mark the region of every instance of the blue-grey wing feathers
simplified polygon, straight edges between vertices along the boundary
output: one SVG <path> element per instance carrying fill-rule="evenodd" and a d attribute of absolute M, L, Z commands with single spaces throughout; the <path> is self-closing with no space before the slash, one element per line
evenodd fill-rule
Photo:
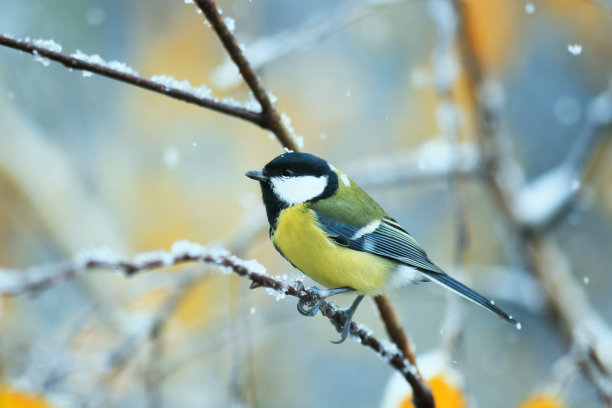
<path fill-rule="evenodd" d="M 398 224 L 394 220 L 387 218 L 375 221 L 365 226 L 358 227 L 328 218 L 317 212 L 318 220 L 322 228 L 329 234 L 331 239 L 338 244 L 355 250 L 367 252 L 391 259 L 414 268 L 421 272 L 425 277 L 490 310 L 502 318 L 519 326 L 516 321 L 491 301 L 452 278 L 431 262 L 415 240 Z"/>

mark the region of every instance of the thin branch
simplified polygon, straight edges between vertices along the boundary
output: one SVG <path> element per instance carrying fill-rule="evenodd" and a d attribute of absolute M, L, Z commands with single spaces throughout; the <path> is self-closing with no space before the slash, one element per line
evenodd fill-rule
<path fill-rule="evenodd" d="M 432 392 L 426 383 L 416 365 L 416 358 L 411 347 L 409 340 L 397 318 L 396 312 L 393 308 L 387 295 L 383 294 L 375 297 L 374 299 L 380 313 L 381 318 L 384 323 L 387 332 L 392 341 L 397 345 L 405 358 L 414 366 L 415 370 L 414 376 L 418 384 L 414 384 L 408 380 L 413 389 L 414 403 L 416 407 L 428 407 L 435 408 L 435 403 Z"/>
<path fill-rule="evenodd" d="M 266 127 L 272 131 L 285 148 L 295 151 L 300 150 L 293 137 L 281 119 L 281 117 L 260 80 L 246 58 L 236 39 L 226 25 L 217 8 L 214 0 L 195 0 L 195 2 L 205 15 L 222 42 L 229 55 L 236 65 L 245 81 L 252 91 L 256 99 L 260 102 L 266 122 Z M 409 375 L 404 375 L 413 388 L 416 404 L 418 408 L 433 407 L 433 399 L 427 385 L 420 380 L 415 365 L 410 365 L 414 370 L 415 374 Z M 392 327 L 401 330 L 401 326 L 397 320 L 395 313 L 385 313 L 384 309 L 393 310 L 391 303 L 387 297 L 383 297 L 376 301 L 387 328 Z M 391 359 L 390 364 L 397 368 L 398 361 Z M 398 339 L 395 333 L 389 332 L 390 337 L 394 340 Z M 401 349 L 405 346 L 400 343 L 396 345 Z M 325 314 L 324 310 L 330 310 L 322 306 L 321 311 Z M 377 347 L 370 341 L 370 348 Z M 402 361 L 409 356 L 402 355 Z M 351 334 L 354 328 L 351 324 Z M 294 296 L 296 294 L 286 293 Z M 338 316 L 336 312 L 333 316 Z"/>
<path fill-rule="evenodd" d="M 272 131 L 284 147 L 295 151 L 299 150 L 297 145 L 289 130 L 284 124 L 278 111 L 272 102 L 266 89 L 246 58 L 235 37 L 226 25 L 217 8 L 214 0 L 195 0 L 196 4 L 202 11 L 218 36 L 229 55 L 238 68 L 243 78 L 253 93 L 255 97 L 261 105 L 264 121 L 264 127 Z"/>
<path fill-rule="evenodd" d="M 190 93 L 150 80 L 145 79 L 125 70 L 111 68 L 105 65 L 62 54 L 46 47 L 0 35 L 0 44 L 12 48 L 43 58 L 58 62 L 69 68 L 92 72 L 160 93 L 178 99 L 249 121 L 273 132 L 284 147 L 295 151 L 299 150 L 297 144 L 260 80 L 245 57 L 235 38 L 226 25 L 213 0 L 196 0 L 197 5 L 204 13 L 262 108 L 261 113 L 230 105 L 208 98 L 202 98 Z M 158 260 L 137 265 L 123 262 L 111 263 L 102 260 L 93 260 L 88 263 L 77 267 L 69 265 L 57 274 L 45 276 L 37 276 L 30 281 L 22 282 L 0 291 L 3 296 L 15 295 L 25 291 L 37 291 L 48 287 L 58 282 L 72 278 L 84 268 L 103 268 L 120 270 L 129 275 L 144 270 L 165 266 L 168 266 Z M 412 366 L 403 373 L 413 388 L 418 408 L 434 405 L 427 405 L 427 397 L 420 401 L 416 396 L 421 395 L 432 395 L 426 385 L 419 382 L 417 377 L 408 372 L 417 369 Z M 396 368 L 406 368 L 401 362 L 405 357 L 389 355 L 381 352 L 381 343 L 359 332 L 357 336 L 371 348 L 377 350 L 383 358 L 389 358 L 390 364 Z M 383 314 L 390 321 L 385 321 L 385 327 L 401 327 L 397 321 L 394 313 Z M 327 310 L 342 321 L 344 317 L 322 306 L 321 309 Z M 381 301 L 391 310 L 391 305 L 386 297 Z M 268 282 L 274 290 L 277 283 Z M 252 281 L 255 285 L 266 286 Z M 295 292 L 286 294 L 296 296 Z"/>
<path fill-rule="evenodd" d="M 556 322 L 567 336 L 570 343 L 582 351 L 582 365 L 587 376 L 596 389 L 603 401 L 612 404 L 612 362 L 605 359 L 606 352 L 605 345 L 612 344 L 612 330 L 591 306 L 585 292 L 576 281 L 566 256 L 547 234 L 547 229 L 530 230 L 517 215 L 514 204 L 521 189 L 508 189 L 504 182 L 508 181 L 505 162 L 507 158 L 498 134 L 498 121 L 496 109 L 477 97 L 477 91 L 482 82 L 482 72 L 473 50 L 472 41 L 467 31 L 462 34 L 461 52 L 469 73 L 471 95 L 480 127 L 479 131 L 482 153 L 488 158 L 485 162 L 488 176 L 485 180 L 489 189 L 506 218 L 518 250 L 518 254 L 525 264 L 524 266 L 536 276 L 541 284 L 549 304 L 557 317 Z M 590 119 L 595 131 L 612 120 L 612 100 L 607 91 L 595 98 L 590 111 Z M 571 153 L 566 162 L 582 167 L 592 155 L 595 144 L 591 139 L 575 145 L 576 153 Z M 465 29 L 465 11 L 461 2 L 454 0 L 463 28 Z M 575 176 L 580 177 L 579 168 Z"/>
<path fill-rule="evenodd" d="M 200 245 L 183 241 L 175 243 L 170 251 L 155 251 L 138 254 L 131 260 L 126 260 L 108 251 L 88 251 L 81 254 L 72 262 L 48 268 L 51 272 L 47 272 L 41 280 L 38 276 L 28 276 L 40 274 L 41 270 L 11 271 L 2 271 L 3 279 L 0 279 L 0 294 L 9 295 L 26 292 L 34 292 L 51 287 L 54 283 L 74 277 L 95 269 L 107 269 L 122 272 L 129 276 L 135 275 L 154 269 L 179 265 L 190 262 L 199 262 L 222 267 L 223 272 L 232 272 L 251 281 L 250 288 L 266 288 L 279 298 L 289 295 L 307 301 L 317 295 L 304 288 L 301 282 L 292 283 L 267 275 L 264 268 L 256 261 L 247 261 L 233 255 L 221 248 L 208 249 Z M 403 375 L 413 388 L 415 395 L 427 395 L 430 390 L 424 389 L 419 379 L 417 368 L 395 347 L 386 344 L 372 335 L 370 330 L 358 323 L 351 322 L 350 330 L 351 338 L 372 350 L 381 358 Z M 346 320 L 344 314 L 339 311 L 336 305 L 323 301 L 320 307 L 321 312 L 336 328 L 344 326 Z M 6 286 L 6 274 L 18 274 L 22 281 L 18 283 L 12 282 Z M 172 310 L 176 305 L 172 301 L 167 310 Z M 434 405 L 416 405 L 420 407 L 430 407 Z M 156 319 L 159 323 L 163 325 L 163 319 Z"/>
<path fill-rule="evenodd" d="M 61 53 L 35 44 L 31 41 L 16 39 L 0 34 L 0 45 L 11 48 L 59 63 L 70 69 L 85 71 L 94 73 L 145 89 L 179 100 L 248 121 L 266 129 L 266 119 L 262 113 L 236 106 L 208 97 L 199 97 L 192 93 L 179 89 L 127 72 L 104 65 Z"/>
<path fill-rule="evenodd" d="M 407 4 L 409 0 L 367 0 L 359 3 L 341 3 L 336 8 L 322 12 L 310 18 L 298 27 L 293 26 L 288 29 L 273 34 L 269 36 L 263 36 L 247 46 L 245 52 L 246 56 L 254 70 L 258 71 L 296 51 L 309 48 L 338 32 L 376 13 L 392 7 Z M 234 69 L 234 62 L 228 59 L 212 73 L 213 83 L 222 89 L 234 87 L 240 83 L 240 77 Z"/>
<path fill-rule="evenodd" d="M 410 183 L 440 181 L 446 182 L 450 176 L 459 179 L 468 179 L 482 176 L 483 166 L 478 147 L 475 143 L 466 142 L 455 144 L 440 138 L 427 141 L 414 149 L 367 157 L 343 165 L 342 169 L 348 174 L 362 187 L 377 187 L 398 184 L 404 185 Z"/>

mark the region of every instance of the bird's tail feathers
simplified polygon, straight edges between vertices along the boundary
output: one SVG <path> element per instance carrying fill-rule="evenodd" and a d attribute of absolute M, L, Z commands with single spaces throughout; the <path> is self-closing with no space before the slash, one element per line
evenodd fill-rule
<path fill-rule="evenodd" d="M 494 304 L 494 302 L 484 297 L 446 274 L 427 271 L 422 271 L 429 279 L 436 283 L 441 285 L 463 297 L 493 312 L 503 319 L 513 324 L 520 330 L 521 324 L 514 319 L 511 315 L 509 315 L 500 308 Z"/>

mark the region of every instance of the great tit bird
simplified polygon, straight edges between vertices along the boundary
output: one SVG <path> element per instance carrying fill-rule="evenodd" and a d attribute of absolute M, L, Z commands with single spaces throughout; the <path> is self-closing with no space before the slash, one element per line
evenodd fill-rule
<path fill-rule="evenodd" d="M 270 227 L 269 231 L 272 242 L 279 253 L 298 269 L 329 289 L 319 290 L 319 300 L 338 293 L 353 291 L 360 293 L 350 307 L 342 310 L 346 318 L 346 324 L 341 329 L 341 343 L 348 336 L 351 318 L 364 295 L 376 295 L 398 285 L 427 281 L 433 281 L 482 306 L 520 328 L 520 324 L 491 301 L 452 278 L 431 262 L 419 244 L 364 191 L 343 173 L 324 160 L 308 153 L 288 152 L 270 161 L 262 170 L 248 171 L 246 177 L 259 181 Z M 299 302 L 298 309 L 302 314 L 315 315 L 318 309 L 318 304 L 308 306 L 303 302 Z"/>

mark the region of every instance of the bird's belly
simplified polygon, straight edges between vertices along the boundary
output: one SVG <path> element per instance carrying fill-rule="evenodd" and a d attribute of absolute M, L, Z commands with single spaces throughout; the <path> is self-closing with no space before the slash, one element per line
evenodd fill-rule
<path fill-rule="evenodd" d="M 314 212 L 303 205 L 296 205 L 281 212 L 278 219 L 276 228 L 271 237 L 274 244 L 281 253 L 295 266 L 307 275 L 324 286 L 332 288 L 345 287 L 350 287 L 365 294 L 374 294 L 381 293 L 390 281 L 397 266 L 396 262 L 368 253 L 354 250 L 340 246 L 331 241 L 326 233 L 317 227 Z"/>

